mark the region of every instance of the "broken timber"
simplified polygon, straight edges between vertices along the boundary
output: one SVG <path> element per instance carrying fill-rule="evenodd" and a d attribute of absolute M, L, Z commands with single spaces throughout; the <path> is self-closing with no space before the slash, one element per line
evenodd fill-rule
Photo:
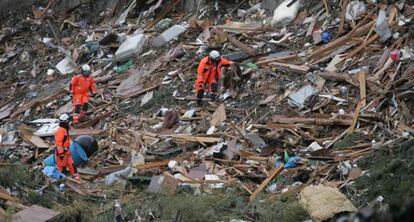
<path fill-rule="evenodd" d="M 277 62 L 270 62 L 272 63 L 268 63 L 272 66 L 278 68 L 282 67 L 283 68 L 287 68 L 294 71 L 305 73 L 309 71 L 310 69 L 310 67 L 305 65 L 300 65 L 302 66 L 292 64 Z"/>
<path fill-rule="evenodd" d="M 262 182 L 257 190 L 253 192 L 253 194 L 249 197 L 250 201 L 253 201 L 260 192 L 266 187 L 268 183 L 276 177 L 284 168 L 283 164 L 277 168 L 273 169 L 269 176 Z"/>
<path fill-rule="evenodd" d="M 13 119 L 17 117 L 18 115 L 35 106 L 49 101 L 61 94 L 64 91 L 62 90 L 58 90 L 45 96 L 38 96 L 38 98 L 33 99 L 26 103 L 22 106 L 16 109 L 17 110 L 13 112 L 10 117 Z"/>
<path fill-rule="evenodd" d="M 301 124 L 322 125 L 350 125 L 352 124 L 352 120 L 348 119 L 330 118 L 312 118 L 292 117 L 291 118 L 280 116 L 273 116 L 272 121 L 273 123 L 294 124 Z"/>
<path fill-rule="evenodd" d="M 24 125 L 20 125 L 18 128 L 18 131 L 23 140 L 29 143 L 38 148 L 44 148 L 46 149 L 50 147 L 48 143 L 47 143 L 42 139 L 38 136 L 34 135 L 28 127 Z"/>
<path fill-rule="evenodd" d="M 218 29 L 214 29 L 213 32 L 217 33 L 219 35 L 225 36 L 229 42 L 243 51 L 250 56 L 257 56 L 258 54 L 256 50 L 256 49 L 253 48 L 244 44 L 236 39 L 235 37 L 228 35 L 224 32 Z"/>

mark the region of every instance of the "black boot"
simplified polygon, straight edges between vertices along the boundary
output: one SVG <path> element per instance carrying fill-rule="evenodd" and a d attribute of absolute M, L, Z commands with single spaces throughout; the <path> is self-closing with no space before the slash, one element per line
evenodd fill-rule
<path fill-rule="evenodd" d="M 197 93 L 197 102 L 196 100 L 197 104 L 195 105 L 199 106 L 202 106 L 202 99 L 204 95 L 204 90 L 199 90 Z"/>

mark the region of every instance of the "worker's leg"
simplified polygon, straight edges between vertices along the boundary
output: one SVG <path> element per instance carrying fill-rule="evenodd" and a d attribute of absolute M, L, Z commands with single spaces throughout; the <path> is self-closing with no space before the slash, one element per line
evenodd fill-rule
<path fill-rule="evenodd" d="M 82 109 L 80 113 L 80 117 L 81 119 L 85 117 L 86 117 L 87 109 L 88 109 L 89 95 L 85 94 L 84 96 L 83 94 L 82 101 Z"/>
<path fill-rule="evenodd" d="M 204 95 L 204 89 L 205 91 L 204 87 L 205 87 L 204 81 L 200 80 L 200 78 L 197 78 L 196 83 L 196 91 L 197 105 L 201 105 L 201 102 Z"/>
<path fill-rule="evenodd" d="M 73 104 L 74 108 L 73 121 L 74 124 L 77 124 L 79 121 L 80 116 L 79 115 L 81 111 L 82 105 L 82 95 L 80 94 L 74 94 L 73 97 Z"/>
<path fill-rule="evenodd" d="M 218 83 L 216 82 L 212 82 L 210 85 L 209 83 L 210 89 L 211 100 L 214 101 L 217 99 L 218 87 Z"/>
<path fill-rule="evenodd" d="M 71 155 L 70 151 L 67 151 L 66 158 L 66 165 L 70 172 L 73 177 L 78 177 L 77 169 L 76 168 L 74 164 L 74 162 Z"/>
<path fill-rule="evenodd" d="M 63 172 L 63 171 L 66 167 L 66 161 L 65 154 L 61 155 L 59 155 L 55 154 L 56 165 L 57 169 L 61 172 Z"/>

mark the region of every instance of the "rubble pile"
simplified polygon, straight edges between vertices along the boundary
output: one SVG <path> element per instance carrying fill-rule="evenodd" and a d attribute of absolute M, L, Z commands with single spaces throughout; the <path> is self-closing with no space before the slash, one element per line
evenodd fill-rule
<path fill-rule="evenodd" d="M 90 64 L 98 92 L 91 102 L 87 120 L 71 128 L 70 136 L 90 135 L 98 140 L 99 149 L 89 155 L 79 169 L 82 180 L 81 185 L 68 177 L 61 184 L 42 174 L 37 182 L 45 190 L 65 184 L 69 191 L 84 196 L 107 199 L 107 194 L 113 187 L 122 186 L 125 192 L 145 187 L 146 192 L 175 194 L 184 190 L 194 195 L 235 187 L 246 195 L 246 202 L 269 201 L 264 195 L 276 196 L 282 194 L 294 195 L 313 220 L 325 221 L 345 212 L 357 212 L 358 208 L 341 192 L 353 186 L 355 180 L 370 173 L 358 167 L 358 161 L 384 150 L 391 150 L 410 139 L 413 133 L 413 99 L 414 52 L 413 29 L 414 5 L 409 1 L 388 2 L 380 1 L 296 1 L 198 1 L 194 0 L 120 1 L 105 1 L 86 4 L 79 1 L 52 1 L 45 5 L 33 5 L 32 14 L 14 24 L 6 21 L 0 25 L 0 168 L 18 163 L 40 173 L 46 159 L 54 150 L 53 136 L 58 124 L 56 119 L 61 113 L 72 113 L 72 102 L 68 88 L 71 77 L 79 72 L 83 64 Z M 194 83 L 198 62 L 212 50 L 218 50 L 225 58 L 238 63 L 224 71 L 218 102 L 204 97 L 202 106 L 196 106 Z M 25 203 L 20 199 L 28 188 L 0 187 L 0 216 L 9 205 L 2 202 Z M 50 218 L 57 217 L 58 212 L 35 205 L 19 207 L 22 217 L 42 212 Z"/>

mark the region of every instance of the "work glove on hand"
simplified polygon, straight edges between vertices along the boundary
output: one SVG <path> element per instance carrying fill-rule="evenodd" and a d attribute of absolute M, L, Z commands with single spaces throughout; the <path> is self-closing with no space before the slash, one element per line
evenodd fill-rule
<path fill-rule="evenodd" d="M 95 98 L 94 97 L 97 95 L 95 93 L 91 93 L 91 97 Z"/>
<path fill-rule="evenodd" d="M 77 172 L 74 176 L 73 174 L 73 178 L 78 181 L 80 182 L 81 180 L 80 176 Z"/>

